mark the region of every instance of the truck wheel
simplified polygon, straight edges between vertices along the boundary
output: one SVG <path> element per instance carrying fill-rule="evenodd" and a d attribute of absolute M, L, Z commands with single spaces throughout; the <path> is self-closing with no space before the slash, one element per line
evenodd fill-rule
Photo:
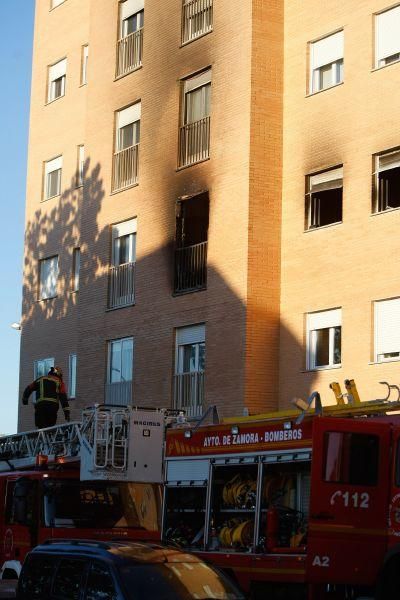
<path fill-rule="evenodd" d="M 385 567 L 379 579 L 377 589 L 376 600 L 398 600 L 400 596 L 400 557 L 398 556 L 391 559 Z"/>

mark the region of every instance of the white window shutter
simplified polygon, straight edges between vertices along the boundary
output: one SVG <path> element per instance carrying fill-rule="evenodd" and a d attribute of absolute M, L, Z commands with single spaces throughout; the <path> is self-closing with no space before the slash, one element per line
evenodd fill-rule
<path fill-rule="evenodd" d="M 400 166 L 400 151 L 396 151 L 381 155 L 378 157 L 379 161 L 379 171 L 383 171 L 395 168 Z"/>
<path fill-rule="evenodd" d="M 341 168 L 334 169 L 310 176 L 310 190 L 312 193 L 324 190 L 335 189 L 343 187 L 343 167 L 339 167 Z"/>
<path fill-rule="evenodd" d="M 309 332 L 315 330 L 341 326 L 342 318 L 342 311 L 339 307 L 338 309 L 328 310 L 319 312 L 311 313 L 307 314 L 307 328 Z"/>
<path fill-rule="evenodd" d="M 125 126 L 140 120 L 141 118 L 141 102 L 137 102 L 137 103 L 122 110 L 117 112 L 117 130 L 118 130 Z"/>
<path fill-rule="evenodd" d="M 56 158 L 45 163 L 45 174 L 47 175 L 52 172 L 63 168 L 62 167 L 63 160 L 62 156 L 60 156 Z"/>
<path fill-rule="evenodd" d="M 328 36 L 311 44 L 311 68 L 314 70 L 343 58 L 344 54 L 344 31 L 340 31 Z"/>
<path fill-rule="evenodd" d="M 211 69 L 210 69 L 198 75 L 185 80 L 184 85 L 184 92 L 186 93 L 191 91 L 195 89 L 211 83 Z"/>
<path fill-rule="evenodd" d="M 375 302 L 375 347 L 376 357 L 382 354 L 400 352 L 400 298 L 393 299 Z"/>
<path fill-rule="evenodd" d="M 112 236 L 113 240 L 120 237 L 127 235 L 132 234 L 137 232 L 137 219 L 135 218 L 130 220 L 119 223 L 112 226 Z"/>
<path fill-rule="evenodd" d="M 124 20 L 144 9 L 144 0 L 126 0 L 121 3 L 121 19 Z"/>
<path fill-rule="evenodd" d="M 205 341 L 205 324 L 196 325 L 187 327 L 183 327 L 176 330 L 176 335 L 177 345 L 183 345 L 201 343 Z"/>
<path fill-rule="evenodd" d="M 60 78 L 61 77 L 66 75 L 67 65 L 67 59 L 64 59 L 49 67 L 49 81 L 53 81 Z"/>
<path fill-rule="evenodd" d="M 377 64 L 381 60 L 400 52 L 400 6 L 391 9 L 377 15 L 376 18 L 376 56 Z"/>

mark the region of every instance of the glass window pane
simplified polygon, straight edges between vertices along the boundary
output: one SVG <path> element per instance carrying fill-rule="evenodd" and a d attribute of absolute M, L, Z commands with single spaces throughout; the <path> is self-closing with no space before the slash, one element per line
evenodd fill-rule
<path fill-rule="evenodd" d="M 132 146 L 133 144 L 133 123 L 131 123 L 125 126 L 124 126 L 119 129 L 119 150 L 122 150 Z"/>
<path fill-rule="evenodd" d="M 315 367 L 329 365 L 329 328 L 314 331 L 315 333 Z"/>
<path fill-rule="evenodd" d="M 118 597 L 114 584 L 112 576 L 109 570 L 106 566 L 99 563 L 95 563 L 91 565 L 86 588 L 85 600 L 116 600 Z"/>
<path fill-rule="evenodd" d="M 189 124 L 197 121 L 204 117 L 206 113 L 205 112 L 204 100 L 203 87 L 202 87 L 189 92 L 186 95 L 186 123 Z"/>
<path fill-rule="evenodd" d="M 186 373 L 191 372 L 197 371 L 196 364 L 196 344 L 189 344 L 181 347 L 182 349 L 182 372 Z"/>
<path fill-rule="evenodd" d="M 205 343 L 201 343 L 200 345 L 199 343 L 199 359 L 198 370 L 201 371 L 205 371 Z"/>
<path fill-rule="evenodd" d="M 334 341 L 333 356 L 333 360 L 334 364 L 341 364 L 341 327 L 335 327 L 334 330 Z"/>
<path fill-rule="evenodd" d="M 49 173 L 48 172 L 47 181 L 47 191 L 46 195 L 48 199 L 49 198 L 59 195 L 60 191 L 61 175 L 61 169 L 58 169 Z"/>
<path fill-rule="evenodd" d="M 111 383 L 120 382 L 121 380 L 121 341 L 116 341 L 111 343 L 110 348 L 111 355 L 110 362 L 110 373 L 109 375 Z"/>
<path fill-rule="evenodd" d="M 322 67 L 321 66 L 319 70 L 320 74 L 320 89 L 324 89 L 331 86 L 334 82 L 333 81 L 333 65 L 331 64 Z"/>
<path fill-rule="evenodd" d="M 133 356 L 133 339 L 130 338 L 122 341 L 122 355 L 121 378 L 122 381 L 132 381 Z"/>
<path fill-rule="evenodd" d="M 378 436 L 367 434 L 357 434 L 345 432 L 326 432 L 324 439 L 324 448 L 323 477 L 325 481 L 339 483 L 344 483 L 352 485 L 376 485 L 378 480 L 379 452 L 379 440 Z"/>
<path fill-rule="evenodd" d="M 80 560 L 65 559 L 61 561 L 57 571 L 53 586 L 53 594 L 57 596 L 58 599 L 73 600 L 79 600 L 83 575 L 87 565 L 86 561 Z"/>
<path fill-rule="evenodd" d="M 24 598 L 28 598 L 34 600 L 42 600 L 49 595 L 56 559 L 44 557 L 38 557 L 30 556 L 24 566 L 24 575 L 21 579 L 21 591 Z"/>

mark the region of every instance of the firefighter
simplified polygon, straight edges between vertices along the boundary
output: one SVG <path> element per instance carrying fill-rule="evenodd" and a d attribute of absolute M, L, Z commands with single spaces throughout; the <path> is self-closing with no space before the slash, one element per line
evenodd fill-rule
<path fill-rule="evenodd" d="M 63 410 L 66 421 L 70 422 L 70 410 L 64 383 L 62 379 L 62 370 L 58 367 L 52 367 L 46 376 L 40 377 L 26 387 L 22 397 L 22 403 L 27 406 L 29 397 L 32 392 L 36 391 L 35 416 L 35 424 L 38 429 L 55 426 L 57 419 L 57 415 L 60 403 Z"/>

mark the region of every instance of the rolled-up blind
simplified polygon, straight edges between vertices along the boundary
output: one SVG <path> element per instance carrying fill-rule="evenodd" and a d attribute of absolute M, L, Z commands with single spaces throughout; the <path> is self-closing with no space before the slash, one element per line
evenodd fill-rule
<path fill-rule="evenodd" d="M 400 52 L 400 6 L 398 6 L 376 15 L 376 54 L 377 64 L 381 60 Z"/>
<path fill-rule="evenodd" d="M 50 81 L 54 81 L 59 78 L 66 75 L 67 65 L 67 59 L 64 59 L 49 67 L 49 79 Z"/>
<path fill-rule="evenodd" d="M 339 31 L 322 39 L 312 43 L 311 46 L 311 66 L 312 70 L 329 64 L 343 58 L 344 54 L 344 35 L 343 31 Z"/>
<path fill-rule="evenodd" d="M 380 301 L 375 302 L 375 346 L 376 356 L 383 354 L 400 352 L 400 298 Z"/>
<path fill-rule="evenodd" d="M 144 9 L 144 0 L 126 0 L 121 3 L 121 19 L 124 20 Z"/>

